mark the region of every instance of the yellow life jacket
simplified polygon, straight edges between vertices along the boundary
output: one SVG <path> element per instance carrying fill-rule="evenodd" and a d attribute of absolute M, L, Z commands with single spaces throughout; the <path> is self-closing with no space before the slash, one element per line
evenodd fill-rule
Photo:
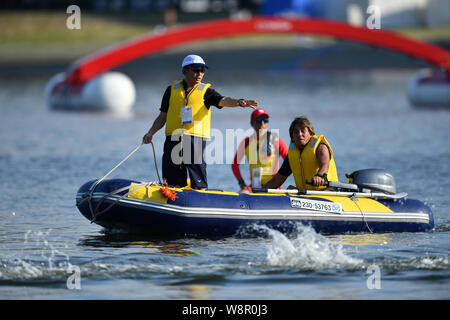
<path fill-rule="evenodd" d="M 269 131 L 267 131 L 267 139 L 259 140 L 256 137 L 256 135 L 250 136 L 248 145 L 245 148 L 245 154 L 249 163 L 251 180 L 253 186 L 254 178 L 254 172 L 259 169 L 260 180 L 260 184 L 263 185 L 269 181 L 273 176 L 278 168 L 274 168 L 274 164 L 278 163 L 277 158 L 279 155 L 275 147 L 275 141 L 279 137 Z"/>
<path fill-rule="evenodd" d="M 311 180 L 315 176 L 319 169 L 316 151 L 321 142 L 327 145 L 330 153 L 330 161 L 327 176 L 328 181 L 338 181 L 338 176 L 332 149 L 330 145 L 323 135 L 318 136 L 312 136 L 307 146 L 301 152 L 299 149 L 292 141 L 289 147 L 288 156 L 290 166 L 298 189 L 319 190 L 327 189 L 325 186 L 315 187 L 304 182 L 307 180 Z"/>
<path fill-rule="evenodd" d="M 185 90 L 181 81 L 173 81 L 171 85 L 171 92 L 165 130 L 166 136 L 183 133 L 188 135 L 206 138 L 210 138 L 211 116 L 211 108 L 207 108 L 204 103 L 204 96 L 208 88 L 211 87 L 211 84 L 200 83 L 194 86 L 187 96 L 185 96 Z M 187 107 L 191 107 L 192 117 L 191 123 L 182 124 L 182 109 Z"/>

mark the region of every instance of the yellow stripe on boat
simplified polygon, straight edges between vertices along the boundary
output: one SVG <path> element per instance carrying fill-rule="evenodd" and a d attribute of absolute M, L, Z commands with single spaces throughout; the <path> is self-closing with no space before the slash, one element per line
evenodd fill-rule
<path fill-rule="evenodd" d="M 365 212 L 391 213 L 395 213 L 391 209 L 379 202 L 375 200 L 370 198 L 364 197 L 357 198 L 356 202 L 349 197 L 341 196 L 328 196 L 306 195 L 301 195 L 301 197 L 318 198 L 331 201 L 337 203 L 341 203 L 343 212 L 356 212 L 360 211 Z M 298 195 L 290 195 L 293 197 Z"/>
<path fill-rule="evenodd" d="M 270 193 L 258 192 L 260 193 L 256 192 L 251 192 L 253 193 L 249 193 L 249 195 L 267 196 L 286 196 L 286 194 L 282 193 Z"/>
<path fill-rule="evenodd" d="M 197 192 L 204 193 L 215 194 L 228 195 L 239 196 L 239 193 L 226 191 L 204 190 L 194 190 Z"/>
<path fill-rule="evenodd" d="M 391 209 L 379 202 L 373 199 L 365 197 L 357 198 L 356 202 L 349 197 L 345 196 L 329 196 L 325 195 L 321 196 L 313 195 L 297 195 L 293 194 L 289 197 L 294 197 L 313 198 L 327 200 L 336 203 L 341 203 L 343 212 L 356 212 L 360 211 L 365 212 L 394 213 Z M 167 204 L 167 198 L 161 194 L 160 190 L 161 186 L 155 185 L 145 186 L 135 183 L 131 183 L 130 190 L 134 187 L 136 188 L 127 196 L 130 198 Z M 219 194 L 224 195 L 239 196 L 240 193 L 224 191 L 202 190 L 196 190 L 196 192 L 210 194 Z M 256 193 L 251 193 L 251 195 L 266 196 L 286 196 L 286 194 Z M 184 189 L 176 188 L 168 188 L 182 193 Z"/>

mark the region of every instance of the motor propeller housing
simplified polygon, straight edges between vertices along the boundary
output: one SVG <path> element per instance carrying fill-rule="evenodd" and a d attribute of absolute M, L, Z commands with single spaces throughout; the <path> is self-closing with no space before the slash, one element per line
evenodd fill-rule
<path fill-rule="evenodd" d="M 376 191 L 383 192 L 389 194 L 394 194 L 397 192 L 394 178 L 392 174 L 383 169 L 361 169 L 363 170 L 358 170 L 346 175 L 348 179 L 348 183 L 352 183 L 358 185 L 362 192 L 371 191 Z"/>

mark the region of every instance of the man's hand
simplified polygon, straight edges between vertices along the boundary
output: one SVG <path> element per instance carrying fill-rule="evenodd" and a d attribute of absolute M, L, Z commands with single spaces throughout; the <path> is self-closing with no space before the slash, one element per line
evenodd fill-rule
<path fill-rule="evenodd" d="M 316 175 L 312 179 L 312 185 L 316 187 L 323 186 L 325 185 L 325 179 Z"/>
<path fill-rule="evenodd" d="M 240 190 L 240 193 L 244 193 L 247 194 L 252 192 L 252 188 L 247 186 L 246 186 Z"/>
<path fill-rule="evenodd" d="M 144 144 L 149 144 L 152 140 L 153 134 L 152 134 L 149 132 L 145 134 L 142 141 L 143 141 Z"/>
<path fill-rule="evenodd" d="M 254 100 L 243 99 L 239 99 L 238 102 L 239 106 L 244 107 L 249 107 L 253 109 L 256 109 L 257 105 L 258 107 L 258 102 Z"/>
<path fill-rule="evenodd" d="M 219 101 L 218 106 L 223 107 L 238 107 L 236 106 L 245 107 L 249 107 L 255 110 L 257 105 L 258 107 L 258 102 L 254 100 L 244 99 L 238 99 L 231 97 L 224 97 Z"/>

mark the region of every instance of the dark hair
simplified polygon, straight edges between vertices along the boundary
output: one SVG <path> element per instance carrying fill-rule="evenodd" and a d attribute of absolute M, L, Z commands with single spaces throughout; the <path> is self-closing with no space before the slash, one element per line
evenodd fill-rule
<path fill-rule="evenodd" d="M 289 134 L 292 141 L 293 135 L 294 127 L 299 124 L 303 127 L 309 128 L 308 129 L 311 135 L 315 135 L 314 127 L 313 126 L 310 120 L 305 116 L 299 116 L 301 117 L 296 117 L 292 122 L 289 129 Z"/>

